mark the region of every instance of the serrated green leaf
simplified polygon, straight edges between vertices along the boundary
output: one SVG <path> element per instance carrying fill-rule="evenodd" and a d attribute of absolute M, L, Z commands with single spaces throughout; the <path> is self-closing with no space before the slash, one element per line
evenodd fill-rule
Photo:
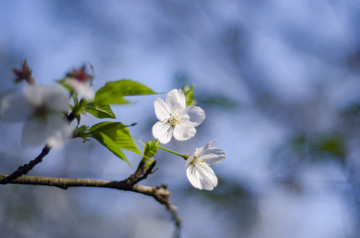
<path fill-rule="evenodd" d="M 118 144 L 114 141 L 113 141 L 111 137 L 110 137 L 104 133 L 100 132 L 97 133 L 92 136 L 97 140 L 103 145 L 110 151 L 117 156 L 125 161 L 130 165 L 132 164 L 127 160 L 127 159 L 125 155 L 120 148 Z"/>
<path fill-rule="evenodd" d="M 128 80 L 120 80 L 118 81 L 108 82 L 101 88 L 96 92 L 95 98 L 93 102 L 97 104 L 109 105 L 110 104 L 127 104 L 130 102 L 122 97 L 126 96 L 145 95 L 153 94 L 157 94 L 153 90 L 140 83 L 134 81 Z"/>
<path fill-rule="evenodd" d="M 101 133 L 105 134 L 109 137 L 120 147 L 133 152 L 141 155 L 142 154 L 137 147 L 132 138 L 130 132 L 126 127 L 127 126 L 119 122 L 103 122 L 95 125 L 89 129 L 91 135 L 95 135 L 99 133 Z"/>
<path fill-rule="evenodd" d="M 91 114 L 97 118 L 109 118 L 116 119 L 116 117 L 110 106 L 111 105 L 99 105 L 92 103 L 90 103 L 84 106 L 84 110 Z"/>

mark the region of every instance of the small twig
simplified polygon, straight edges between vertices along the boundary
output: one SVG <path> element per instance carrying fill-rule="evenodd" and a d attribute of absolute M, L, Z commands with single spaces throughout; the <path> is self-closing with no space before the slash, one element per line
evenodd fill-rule
<path fill-rule="evenodd" d="M 135 173 L 131 175 L 128 179 L 130 183 L 135 184 L 147 178 L 150 173 L 151 175 L 154 171 L 154 168 L 156 164 L 156 161 L 154 161 L 147 167 L 149 168 L 145 168 L 145 163 L 143 159 L 139 164 Z"/>
<path fill-rule="evenodd" d="M 29 163 L 22 166 L 18 167 L 18 169 L 9 175 L 5 177 L 4 177 L 0 180 L 0 184 L 5 184 L 9 183 L 19 177 L 26 174 L 31 170 L 38 164 L 41 162 L 42 162 L 43 158 L 48 154 L 51 149 L 52 148 L 46 145 L 43 149 L 41 153 L 33 160 L 32 159 Z"/>

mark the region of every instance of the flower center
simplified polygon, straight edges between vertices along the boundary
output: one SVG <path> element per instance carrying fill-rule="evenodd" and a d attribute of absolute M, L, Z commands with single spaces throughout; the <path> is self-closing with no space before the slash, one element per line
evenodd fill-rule
<path fill-rule="evenodd" d="M 35 107 L 34 110 L 34 117 L 38 118 L 44 121 L 46 121 L 46 119 L 51 111 L 48 107 L 47 105 L 43 104 L 40 105 Z"/>
<path fill-rule="evenodd" d="M 169 119 L 168 120 L 169 125 L 170 124 L 173 129 L 176 125 L 177 123 L 178 125 L 179 121 L 176 117 L 177 116 L 171 115 Z"/>
<path fill-rule="evenodd" d="M 191 162 L 192 165 L 203 163 L 206 161 L 203 160 L 199 161 L 199 157 L 195 156 L 194 156 L 193 160 Z"/>

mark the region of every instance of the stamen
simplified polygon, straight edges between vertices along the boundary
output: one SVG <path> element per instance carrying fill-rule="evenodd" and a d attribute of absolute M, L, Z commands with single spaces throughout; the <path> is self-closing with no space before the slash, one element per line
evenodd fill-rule
<path fill-rule="evenodd" d="M 175 115 L 170 114 L 170 117 L 167 121 L 171 126 L 173 129 L 179 122 L 179 121 Z"/>

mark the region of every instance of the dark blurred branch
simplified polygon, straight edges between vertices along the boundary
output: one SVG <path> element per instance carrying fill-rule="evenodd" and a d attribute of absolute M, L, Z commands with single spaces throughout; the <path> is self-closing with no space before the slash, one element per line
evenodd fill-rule
<path fill-rule="evenodd" d="M 42 162 L 43 158 L 48 154 L 51 149 L 51 147 L 47 146 L 45 146 L 42 151 L 35 159 L 30 161 L 29 163 L 19 167 L 18 169 L 9 175 L 0 177 L 0 184 L 5 184 L 10 183 L 14 180 L 21 176 L 26 174 L 35 167 L 38 163 Z"/>

